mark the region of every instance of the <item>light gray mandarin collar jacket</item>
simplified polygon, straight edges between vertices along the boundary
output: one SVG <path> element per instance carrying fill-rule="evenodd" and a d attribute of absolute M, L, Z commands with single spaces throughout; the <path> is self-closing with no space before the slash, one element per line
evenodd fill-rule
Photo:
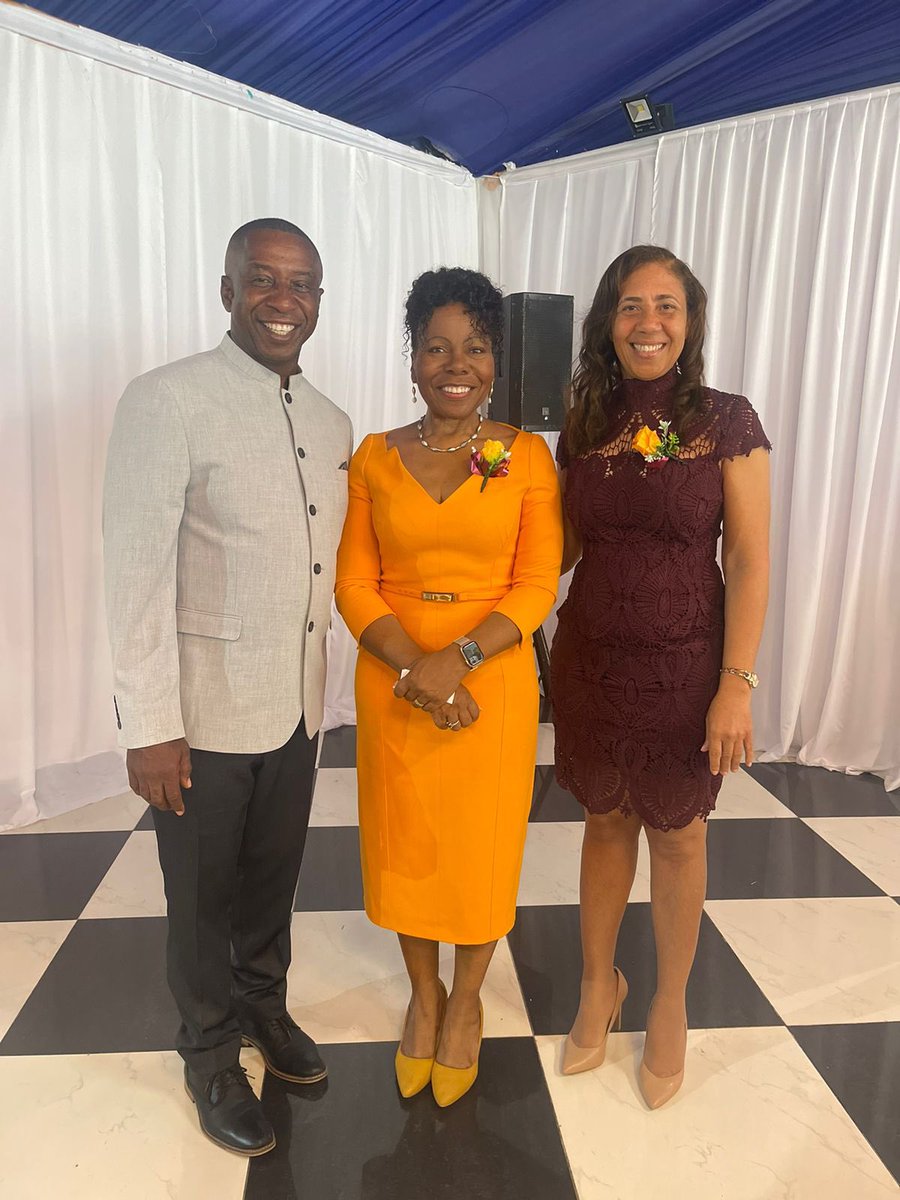
<path fill-rule="evenodd" d="M 310 736 L 319 728 L 323 715 L 326 634 L 330 623 L 335 557 L 347 504 L 347 471 L 352 439 L 349 417 L 297 373 L 283 394 L 279 377 L 245 354 L 226 335 L 217 348 L 156 369 L 132 381 L 119 401 L 109 446 L 103 505 L 107 614 L 114 663 L 116 712 L 121 746 L 140 747 L 185 736 L 191 748 L 255 754 L 284 745 L 303 716 Z"/>

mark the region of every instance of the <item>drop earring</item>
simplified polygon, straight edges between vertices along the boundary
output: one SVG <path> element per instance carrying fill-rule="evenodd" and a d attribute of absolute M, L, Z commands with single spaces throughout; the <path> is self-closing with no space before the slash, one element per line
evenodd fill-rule
<path fill-rule="evenodd" d="M 414 380 L 411 385 L 412 397 L 412 401 L 415 405 L 418 401 L 418 396 L 416 390 L 416 385 Z"/>

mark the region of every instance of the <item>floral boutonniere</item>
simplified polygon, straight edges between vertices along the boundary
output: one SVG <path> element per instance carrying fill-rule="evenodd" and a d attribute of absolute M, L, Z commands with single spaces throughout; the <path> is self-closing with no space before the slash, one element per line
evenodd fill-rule
<path fill-rule="evenodd" d="M 509 462 L 511 458 L 511 452 L 504 447 L 503 443 L 497 440 L 486 440 L 481 450 L 477 451 L 473 448 L 470 461 L 470 474 L 482 475 L 483 479 L 480 491 L 483 492 L 489 479 L 493 477 L 503 477 L 509 474 Z"/>
<path fill-rule="evenodd" d="M 680 450 L 679 436 L 670 431 L 670 421 L 660 421 L 659 432 L 652 430 L 647 426 L 643 426 L 633 438 L 632 449 L 643 456 L 646 466 L 655 469 L 663 466 L 670 460 L 677 460 Z"/>

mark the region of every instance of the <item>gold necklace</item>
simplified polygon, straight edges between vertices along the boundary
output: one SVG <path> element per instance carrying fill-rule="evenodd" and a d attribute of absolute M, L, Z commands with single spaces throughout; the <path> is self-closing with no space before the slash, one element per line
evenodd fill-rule
<path fill-rule="evenodd" d="M 477 439 L 480 433 L 484 419 L 479 418 L 478 426 L 472 434 L 463 442 L 455 446 L 444 448 L 431 446 L 425 439 L 424 434 L 424 416 L 417 423 L 417 428 L 418 438 L 421 444 L 427 449 L 432 452 L 441 453 L 452 453 L 462 449 Z"/>

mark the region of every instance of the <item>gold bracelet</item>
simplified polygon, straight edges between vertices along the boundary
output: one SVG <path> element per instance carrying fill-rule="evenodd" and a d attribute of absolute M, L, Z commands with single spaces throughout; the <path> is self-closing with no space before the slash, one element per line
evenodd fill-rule
<path fill-rule="evenodd" d="M 720 674 L 728 673 L 741 678 L 748 684 L 751 689 L 755 689 L 759 684 L 759 677 L 754 672 L 728 667 L 720 669 Z"/>

